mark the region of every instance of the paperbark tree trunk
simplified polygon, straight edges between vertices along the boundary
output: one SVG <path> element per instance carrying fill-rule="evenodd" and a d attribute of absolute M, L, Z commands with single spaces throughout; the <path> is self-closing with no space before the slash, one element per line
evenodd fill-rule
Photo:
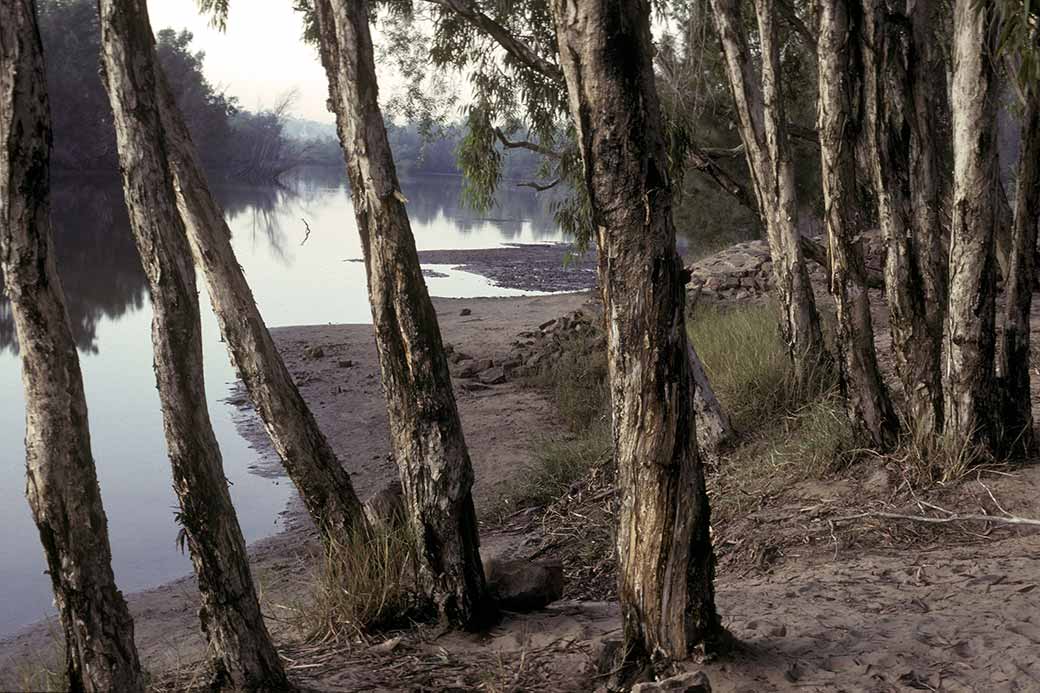
<path fill-rule="evenodd" d="M 997 90 L 991 56 L 996 54 L 996 31 L 992 24 L 993 0 L 956 0 L 954 12 L 952 103 L 954 174 L 949 269 L 949 298 L 944 349 L 944 403 L 945 431 L 959 447 L 977 443 L 985 450 L 996 451 L 999 437 L 999 406 L 994 368 L 995 346 L 995 266 L 994 235 L 996 186 L 1000 183 L 997 170 L 996 125 Z"/>
<path fill-rule="evenodd" d="M 1009 275 L 1005 285 L 1005 300 L 1001 349 L 999 355 L 1003 382 L 1005 451 L 1016 456 L 1028 456 L 1036 452 L 1030 389 L 1030 318 L 1035 267 L 1034 256 L 1037 240 L 1037 226 L 1040 215 L 1040 90 L 1034 85 L 1025 91 L 1027 100 L 1021 126 L 1022 133 L 1018 167 L 1014 227 Z"/>
<path fill-rule="evenodd" d="M 780 76 L 779 40 L 776 33 L 775 0 L 755 0 L 762 56 L 761 84 L 754 73 L 738 0 L 712 0 L 712 10 L 739 121 L 739 129 L 760 214 L 767 233 L 774 274 L 774 285 L 781 311 L 781 332 L 797 372 L 802 378 L 812 373 L 827 356 L 797 224 L 799 207 L 786 125 Z"/>
<path fill-rule="evenodd" d="M 863 221 L 857 191 L 856 143 L 860 133 L 860 107 L 863 67 L 856 36 L 863 31 L 862 10 L 857 0 L 825 0 L 820 4 L 818 37 L 819 83 L 818 123 L 826 225 L 831 261 L 831 292 L 836 303 L 838 357 L 849 418 L 859 435 L 883 450 L 894 445 L 898 432 L 898 422 L 878 367 L 862 253 Z"/>
<path fill-rule="evenodd" d="M 562 88 L 566 88 L 563 72 L 556 64 L 538 55 L 538 53 L 485 14 L 474 4 L 465 0 L 426 0 L 428 2 L 451 10 L 494 40 L 520 64 L 543 75 Z M 698 419 L 703 425 L 698 426 L 697 435 L 701 449 L 710 455 L 716 454 L 734 433 L 730 419 L 721 406 L 704 372 L 704 368 L 695 349 L 690 349 L 691 367 L 698 376 L 695 404 Z M 695 145 L 691 144 L 688 162 L 695 168 L 710 176 L 718 185 L 749 207 L 752 203 L 740 185 Z"/>
<path fill-rule="evenodd" d="M 42 48 L 33 0 L 0 0 L 0 265 L 18 336 L 26 405 L 26 494 L 43 546 L 65 640 L 66 668 L 72 692 L 144 691 L 145 685 L 134 640 L 134 624 L 113 576 L 107 524 L 91 451 L 87 410 L 79 362 L 54 257 L 50 219 L 50 167 L 51 128 Z"/>
<path fill-rule="evenodd" d="M 937 214 L 932 125 L 919 116 L 917 105 L 931 102 L 928 95 L 917 96 L 917 89 L 931 89 L 920 81 L 929 77 L 918 63 L 923 60 L 922 52 L 930 49 L 919 44 L 914 29 L 921 19 L 916 15 L 929 12 L 927 3 L 909 6 L 904 2 L 889 3 L 885 0 L 863 0 L 862 54 L 864 59 L 864 130 L 880 225 L 886 242 L 885 285 L 896 370 L 903 386 L 909 429 L 927 440 L 942 426 L 941 325 L 933 316 L 942 312 L 936 293 L 937 240 L 942 238 Z"/>
<path fill-rule="evenodd" d="M 231 243 L 231 234 L 221 209 L 212 196 L 188 130 L 164 77 L 161 73 L 158 77 L 158 106 L 168 145 L 168 155 L 179 207 L 196 263 L 202 268 L 215 314 L 233 362 L 280 458 L 326 544 L 333 538 L 346 546 L 353 531 L 364 526 L 365 518 L 348 473 L 343 467 L 295 384 L 265 325 Z"/>
<path fill-rule="evenodd" d="M 919 270 L 924 290 L 927 309 L 926 323 L 936 348 L 941 383 L 941 353 L 948 293 L 949 246 L 943 223 L 944 187 L 942 172 L 945 153 L 949 151 L 948 136 L 949 102 L 947 98 L 945 58 L 936 38 L 935 26 L 941 26 L 946 9 L 941 3 L 930 0 L 915 0 L 911 20 L 914 51 L 908 62 L 912 92 L 915 129 L 910 145 L 910 175 L 912 183 L 913 228 Z M 941 418 L 937 427 L 943 426 Z"/>
<path fill-rule="evenodd" d="M 329 81 L 331 107 L 336 114 L 340 140 L 346 158 L 356 219 L 363 249 L 378 353 L 390 424 L 391 444 L 399 469 L 409 517 L 421 560 L 421 574 L 444 620 L 467 628 L 478 626 L 491 615 L 480 556 L 477 521 L 471 493 L 473 472 L 459 417 L 435 311 L 426 288 L 377 98 L 378 89 L 368 18 L 368 3 L 363 0 L 316 0 L 321 56 Z"/>
<path fill-rule="evenodd" d="M 209 420 L 202 368 L 201 322 L 191 253 L 178 211 L 167 158 L 170 148 L 161 125 L 157 101 L 154 41 L 144 0 L 99 0 L 104 77 L 113 111 L 125 198 L 132 227 L 150 287 L 153 310 L 152 336 L 155 353 L 154 363 L 175 487 L 180 505 L 179 519 L 193 561 L 202 598 L 199 615 L 215 667 L 214 687 L 247 690 L 283 690 L 289 685 L 262 617 L 249 568 L 245 545 L 230 498 L 219 449 Z"/>
<path fill-rule="evenodd" d="M 608 366 L 612 403 L 614 448 L 621 505 L 618 530 L 619 586 L 627 654 L 633 661 L 652 659 L 661 665 L 686 658 L 697 649 L 709 647 L 721 629 L 714 601 L 714 560 L 709 532 L 710 514 L 703 469 L 695 443 L 694 390 L 684 317 L 685 292 L 682 263 L 677 254 L 661 114 L 654 79 L 648 2 L 615 3 L 604 0 L 554 0 L 552 5 L 557 37 L 596 227 L 601 288 L 608 329 Z"/>

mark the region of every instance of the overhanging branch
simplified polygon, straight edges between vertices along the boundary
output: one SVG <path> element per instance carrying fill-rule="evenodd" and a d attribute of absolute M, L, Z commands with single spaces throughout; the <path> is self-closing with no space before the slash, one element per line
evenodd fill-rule
<path fill-rule="evenodd" d="M 538 143 L 527 140 L 509 140 L 499 127 L 495 127 L 494 132 L 497 138 L 505 148 L 510 149 L 520 148 L 529 150 L 557 160 L 562 159 L 562 155 L 558 152 Z"/>
<path fill-rule="evenodd" d="M 564 80 L 562 69 L 557 65 L 545 59 L 529 46 L 515 37 L 503 26 L 486 14 L 474 3 L 467 0 L 427 0 L 427 2 L 449 9 L 465 19 L 474 26 L 487 34 L 520 63 L 554 81 L 562 84 Z"/>

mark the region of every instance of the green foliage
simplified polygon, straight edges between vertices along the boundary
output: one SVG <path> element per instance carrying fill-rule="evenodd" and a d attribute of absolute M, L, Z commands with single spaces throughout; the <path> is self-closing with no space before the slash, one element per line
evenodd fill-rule
<path fill-rule="evenodd" d="M 708 476 L 714 516 L 724 518 L 745 512 L 749 505 L 793 482 L 809 478 L 817 478 L 848 464 L 858 454 L 832 370 L 820 370 L 801 382 L 796 378 L 778 331 L 776 308 L 768 303 L 727 309 L 699 308 L 689 323 L 689 333 L 724 410 L 730 414 L 740 437 L 736 445 L 721 456 L 716 474 Z"/>
<path fill-rule="evenodd" d="M 1035 0 L 996 0 L 995 20 L 997 33 L 997 58 L 1006 58 L 1009 73 L 1022 98 L 1034 98 L 1040 81 L 1040 3 Z"/>
<path fill-rule="evenodd" d="M 751 431 L 778 417 L 786 417 L 834 391 L 836 384 L 834 373 L 829 369 L 822 369 L 801 380 L 796 377 L 779 332 L 777 308 L 771 303 L 744 306 L 732 309 L 709 307 L 698 308 L 689 323 L 690 338 L 703 362 L 708 378 L 738 431 Z"/>

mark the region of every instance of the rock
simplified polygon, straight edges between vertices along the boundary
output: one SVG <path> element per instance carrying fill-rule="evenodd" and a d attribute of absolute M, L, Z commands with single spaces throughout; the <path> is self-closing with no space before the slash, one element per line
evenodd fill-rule
<path fill-rule="evenodd" d="M 304 357 L 311 359 L 316 359 L 324 357 L 325 353 L 323 347 L 316 345 L 311 345 L 304 348 Z"/>
<path fill-rule="evenodd" d="M 464 308 L 460 311 L 459 315 L 465 317 L 463 316 L 468 316 L 472 314 L 472 310 L 468 308 Z"/>
<path fill-rule="evenodd" d="M 393 479 L 368 499 L 364 504 L 363 508 L 366 516 L 375 530 L 390 531 L 404 524 L 406 519 L 403 491 L 399 480 Z"/>
<path fill-rule="evenodd" d="M 537 367 L 544 357 L 544 353 L 536 353 L 527 358 L 525 365 L 528 368 L 533 368 Z"/>
<path fill-rule="evenodd" d="M 543 332 L 555 325 L 557 321 L 556 319 L 551 319 L 539 325 L 539 329 L 543 331 Z"/>
<path fill-rule="evenodd" d="M 473 360 L 466 360 L 460 363 L 460 368 L 458 374 L 459 378 L 472 378 L 482 371 L 481 370 L 477 362 Z"/>
<path fill-rule="evenodd" d="M 448 355 L 447 358 L 450 363 L 457 364 L 469 359 L 470 357 L 463 353 L 458 351 L 454 351 Z"/>
<path fill-rule="evenodd" d="M 495 366 L 482 371 L 478 376 L 478 380 L 483 384 L 488 385 L 493 385 L 502 383 L 506 381 L 506 375 L 505 370 L 501 367 Z"/>
<path fill-rule="evenodd" d="M 506 610 L 526 612 L 540 609 L 561 598 L 563 594 L 564 580 L 562 562 L 540 562 L 523 559 L 490 558 L 484 561 L 484 571 L 490 595 Z"/>
<path fill-rule="evenodd" d="M 702 672 L 688 672 L 655 682 L 646 682 L 637 684 L 631 688 L 631 693 L 661 693 L 665 692 L 684 693 L 711 693 L 710 683 L 706 675 Z"/>
<path fill-rule="evenodd" d="M 522 361 L 522 357 L 519 355 L 514 353 L 501 360 L 498 365 L 508 372 L 509 371 L 521 365 Z"/>
<path fill-rule="evenodd" d="M 343 368 L 350 368 L 355 365 L 353 361 L 348 359 L 343 360 L 339 360 L 337 363 L 338 367 Z"/>

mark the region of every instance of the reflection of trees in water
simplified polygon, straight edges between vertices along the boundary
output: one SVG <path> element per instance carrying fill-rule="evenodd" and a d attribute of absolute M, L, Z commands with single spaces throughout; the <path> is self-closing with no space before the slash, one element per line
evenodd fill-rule
<path fill-rule="evenodd" d="M 462 179 L 458 176 L 427 175 L 404 178 L 401 182 L 404 195 L 408 198 L 407 207 L 412 224 L 428 225 L 440 217 L 447 217 L 463 234 L 484 228 L 489 223 L 494 225 L 505 239 L 516 238 L 528 224 L 536 237 L 555 236 L 559 229 L 548 209 L 548 194 L 540 195 L 528 189 L 517 188 L 506 182 L 501 186 L 496 206 L 487 212 L 476 212 L 463 206 L 461 202 Z M 348 193 L 345 169 L 340 166 L 308 166 L 300 168 L 280 179 L 286 189 L 292 192 L 301 209 L 305 211 L 308 203 L 327 197 L 330 191 Z"/>
<path fill-rule="evenodd" d="M 97 324 L 103 319 L 116 319 L 145 305 L 147 286 L 130 230 L 119 180 L 111 178 L 61 176 L 53 182 L 52 203 L 56 256 L 76 343 L 82 351 L 97 352 Z M 346 195 L 346 179 L 342 167 L 307 167 L 282 178 L 282 185 L 215 185 L 215 191 L 235 232 L 250 228 L 254 239 L 266 242 L 274 255 L 288 265 L 287 247 L 303 239 L 304 229 L 301 219 L 309 216 L 307 208 L 327 200 L 330 193 Z M 517 237 L 528 224 L 536 238 L 556 234 L 558 229 L 540 200 L 532 191 L 503 188 L 495 209 L 479 214 L 460 205 L 461 178 L 446 176 L 426 176 L 401 181 L 412 221 L 417 225 L 430 225 L 439 218 L 448 218 L 463 234 L 493 225 L 506 240 Z M 17 349 L 9 301 L 0 293 L 0 351 Z M 282 224 L 299 224 L 299 228 L 285 229 Z"/>
<path fill-rule="evenodd" d="M 131 234 L 119 182 L 111 179 L 85 179 L 68 178 L 56 180 L 52 192 L 52 215 L 56 259 L 64 289 L 73 335 L 79 348 L 84 351 L 97 353 L 96 332 L 98 322 L 104 318 L 114 319 L 143 306 L 146 288 L 145 279 Z M 5 296 L 0 303 L 0 349 L 17 349 L 9 303 Z"/>

